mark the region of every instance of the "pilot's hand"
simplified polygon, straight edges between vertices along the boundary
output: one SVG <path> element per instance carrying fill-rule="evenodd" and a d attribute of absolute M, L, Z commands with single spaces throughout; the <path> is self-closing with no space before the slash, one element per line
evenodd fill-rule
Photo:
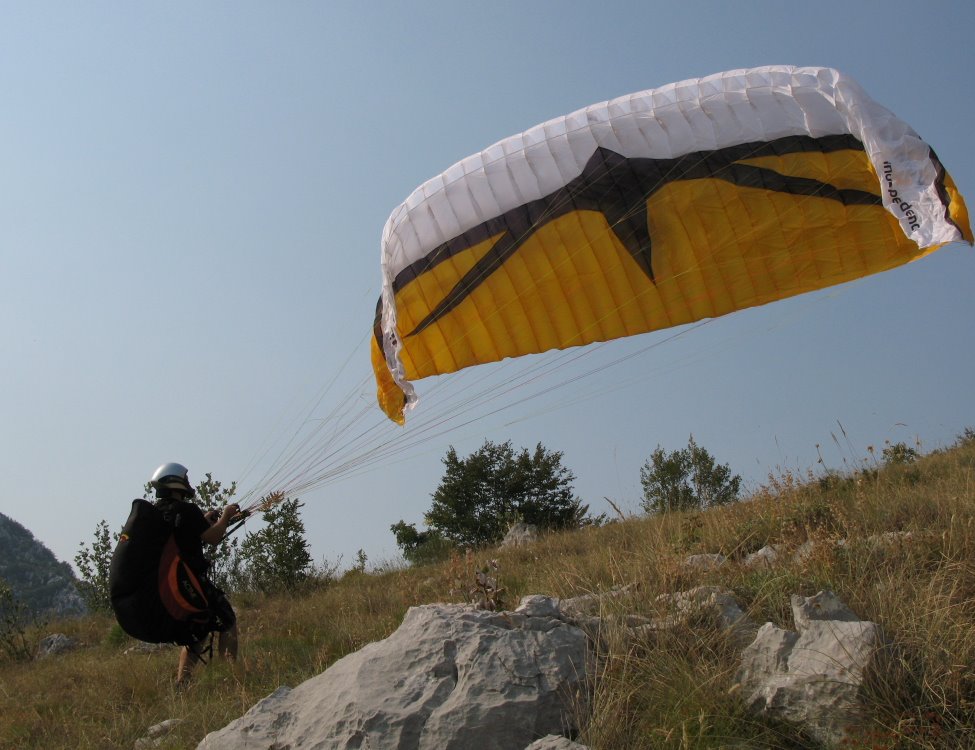
<path fill-rule="evenodd" d="M 240 513 L 239 505 L 232 503 L 223 508 L 220 520 L 224 520 L 229 521 Z"/>

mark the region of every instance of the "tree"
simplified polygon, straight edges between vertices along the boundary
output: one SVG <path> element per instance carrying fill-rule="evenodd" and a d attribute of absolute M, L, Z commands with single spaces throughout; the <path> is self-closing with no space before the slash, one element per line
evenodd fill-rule
<path fill-rule="evenodd" d="M 205 551 L 206 557 L 212 563 L 207 576 L 215 585 L 224 590 L 232 590 L 239 587 L 242 574 L 239 544 L 239 538 L 230 536 L 225 538 L 215 546 L 206 546 Z M 225 487 L 220 481 L 213 479 L 212 473 L 206 473 L 203 480 L 196 485 L 197 497 L 196 501 L 204 513 L 211 510 L 220 510 L 232 501 L 237 489 L 236 481 Z"/>
<path fill-rule="evenodd" d="M 426 524 L 444 539 L 459 546 L 475 546 L 497 542 L 503 537 L 511 523 L 518 520 L 547 529 L 578 527 L 585 519 L 588 509 L 573 493 L 574 474 L 562 465 L 562 452 L 547 451 L 539 442 L 532 454 L 525 448 L 516 454 L 510 441 L 500 444 L 485 441 L 484 445 L 465 459 L 460 458 L 452 446 L 443 460 L 445 472 L 438 489 L 434 492 L 432 506 L 425 516 Z M 393 530 L 399 527 L 401 532 L 410 528 L 401 522 Z M 402 540 L 409 541 L 408 533 Z"/>
<path fill-rule="evenodd" d="M 0 651 L 6 654 L 8 658 L 19 661 L 29 661 L 33 656 L 35 645 L 29 639 L 27 634 L 30 615 L 27 607 L 14 593 L 12 589 L 4 579 L 0 578 Z"/>
<path fill-rule="evenodd" d="M 90 548 L 82 543 L 74 560 L 82 579 L 78 582 L 78 589 L 90 610 L 108 611 L 111 606 L 109 587 L 109 577 L 111 561 L 115 545 L 120 537 L 118 531 L 111 535 L 107 521 L 101 520 L 96 527 Z"/>
<path fill-rule="evenodd" d="M 252 589 L 268 593 L 283 589 L 292 591 L 308 578 L 312 563 L 305 534 L 305 528 L 298 512 L 302 506 L 297 499 L 288 499 L 264 512 L 265 527 L 255 533 L 248 533 L 240 547 L 242 575 Z"/>
<path fill-rule="evenodd" d="M 697 445 L 691 435 L 686 449 L 666 453 L 659 445 L 641 469 L 641 482 L 644 492 L 643 508 L 648 514 L 684 510 L 702 509 L 737 501 L 742 479 L 739 475 L 732 476 L 728 465 L 717 465 L 712 455 L 705 449 Z"/>
<path fill-rule="evenodd" d="M 891 444 L 889 440 L 882 453 L 886 465 L 907 465 L 916 462 L 920 456 L 919 452 L 915 449 L 908 446 L 903 442 Z"/>
<path fill-rule="evenodd" d="M 437 562 L 447 559 L 454 546 L 436 530 L 418 531 L 415 524 L 407 524 L 402 520 L 390 527 L 405 560 L 413 565 L 420 565 Z"/>

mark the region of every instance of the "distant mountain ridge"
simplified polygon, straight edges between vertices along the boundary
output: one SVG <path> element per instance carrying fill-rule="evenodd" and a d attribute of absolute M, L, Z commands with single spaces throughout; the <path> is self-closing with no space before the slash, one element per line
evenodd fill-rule
<path fill-rule="evenodd" d="M 68 563 L 59 561 L 51 551 L 28 530 L 16 521 L 0 513 L 0 577 L 9 585 L 17 599 L 28 607 L 32 615 L 60 617 L 85 614 L 87 609 L 75 585 L 76 576 Z"/>

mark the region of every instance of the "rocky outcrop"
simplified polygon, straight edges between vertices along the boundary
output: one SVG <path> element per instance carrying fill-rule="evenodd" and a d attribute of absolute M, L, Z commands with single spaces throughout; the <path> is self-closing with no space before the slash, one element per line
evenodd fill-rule
<path fill-rule="evenodd" d="M 574 597 L 555 600 L 560 611 L 570 618 L 579 618 L 589 616 L 595 616 L 601 613 L 604 608 L 611 605 L 618 609 L 625 600 L 635 592 L 637 587 L 633 584 L 616 587 L 608 591 L 588 593 Z"/>
<path fill-rule="evenodd" d="M 746 556 L 741 564 L 748 568 L 770 568 L 777 562 L 780 556 L 780 552 L 779 548 L 773 545 L 766 545 L 760 549 Z"/>
<path fill-rule="evenodd" d="M 657 596 L 656 602 L 667 614 L 641 629 L 644 633 L 647 629 L 659 630 L 697 623 L 708 625 L 716 631 L 724 633 L 730 637 L 734 643 L 744 646 L 753 639 L 758 629 L 757 625 L 747 617 L 730 590 L 715 586 L 700 586 L 687 591 Z"/>
<path fill-rule="evenodd" d="M 821 592 L 812 598 L 792 596 L 792 605 L 796 631 L 785 630 L 768 623 L 763 625 L 753 643 L 746 648 L 737 680 L 747 705 L 758 712 L 801 724 L 813 737 L 827 745 L 838 744 L 861 722 L 861 692 L 866 672 L 876 667 L 882 644 L 881 629 L 876 623 L 861 620 L 831 592 Z"/>
<path fill-rule="evenodd" d="M 522 546 L 536 542 L 539 535 L 538 528 L 534 525 L 521 522 L 512 524 L 501 543 L 502 548 Z"/>
<path fill-rule="evenodd" d="M 588 750 L 588 747 L 573 741 L 563 736 L 554 735 L 550 735 L 541 739 L 537 740 L 527 747 L 526 750 Z"/>
<path fill-rule="evenodd" d="M 86 607 L 75 586 L 75 576 L 70 566 L 57 560 L 53 553 L 34 537 L 32 533 L 11 518 L 0 513 L 0 578 L 8 584 L 17 600 L 26 606 L 31 615 L 43 617 L 60 617 L 80 615 L 86 613 Z"/>
<path fill-rule="evenodd" d="M 134 750 L 149 750 L 163 745 L 167 741 L 167 736 L 182 724 L 184 720 L 178 719 L 169 719 L 149 727 L 146 736 L 137 740 L 134 745 Z"/>
<path fill-rule="evenodd" d="M 293 689 L 281 688 L 251 708 L 244 716 L 202 740 L 200 750 L 318 747 L 468 750 L 525 748 L 537 739 L 553 734 L 561 736 L 572 733 L 585 696 L 590 654 L 586 636 L 543 601 L 517 611 L 497 613 L 462 605 L 428 605 L 411 608 L 399 629 L 390 636 L 342 659 L 318 676 Z"/>
<path fill-rule="evenodd" d="M 861 620 L 830 591 L 807 598 L 792 596 L 795 632 L 767 623 L 758 629 L 728 589 L 708 585 L 655 597 L 653 616 L 633 614 L 627 605 L 635 585 L 563 599 L 535 595 L 524 597 L 514 612 L 492 612 L 470 605 L 429 605 L 411 608 L 399 629 L 386 639 L 345 657 L 320 675 L 294 688 L 282 687 L 252 707 L 244 716 L 205 738 L 197 750 L 296 750 L 301 747 L 427 749 L 586 750 L 572 739 L 586 718 L 589 681 L 607 628 L 651 648 L 662 632 L 692 628 L 721 633 L 743 652 L 736 688 L 749 708 L 759 714 L 799 724 L 807 734 L 827 746 L 839 744 L 862 719 L 861 693 L 866 673 L 877 667 L 883 642 L 878 624 Z"/>
<path fill-rule="evenodd" d="M 42 639 L 38 646 L 35 659 L 43 659 L 62 654 L 72 650 L 77 647 L 78 642 L 63 633 L 57 633 L 46 636 Z"/>

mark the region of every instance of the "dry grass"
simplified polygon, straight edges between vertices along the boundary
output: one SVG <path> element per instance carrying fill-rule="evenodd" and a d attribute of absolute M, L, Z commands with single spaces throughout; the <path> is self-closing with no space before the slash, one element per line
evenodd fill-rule
<path fill-rule="evenodd" d="M 341 580 L 308 588 L 298 596 L 239 601 L 243 659 L 233 667 L 219 662 L 199 671 L 192 685 L 182 693 L 173 688 L 176 652 L 133 656 L 108 618 L 94 617 L 57 624 L 56 629 L 80 640 L 82 647 L 63 657 L 28 664 L 0 663 L 0 748 L 131 748 L 148 726 L 176 716 L 184 721 L 162 747 L 194 747 L 206 732 L 221 727 L 281 684 L 295 685 L 353 651 L 395 630 L 409 606 L 435 601 L 460 601 L 479 567 L 497 558 L 508 607 L 530 592 L 566 597 L 636 583 L 628 598 L 606 605 L 608 611 L 654 613 L 656 596 L 707 583 L 729 587 L 754 619 L 793 628 L 789 596 L 831 588 L 862 617 L 882 624 L 889 643 L 887 669 L 871 678 L 868 693 L 870 724 L 857 748 L 975 748 L 975 444 L 971 440 L 951 450 L 927 455 L 911 466 L 871 467 L 851 475 L 815 478 L 786 475 L 774 478 L 749 501 L 725 509 L 625 521 L 601 528 L 548 536 L 528 547 L 487 551 L 422 568 L 348 574 Z M 734 647 L 712 629 L 688 626 L 636 644 L 607 624 L 603 652 L 590 699 L 593 710 L 579 739 L 595 748 L 815 747 L 795 728 L 750 717 L 733 685 L 738 658 Z M 809 539 L 816 542 L 813 554 L 799 563 L 788 556 L 773 568 L 748 570 L 739 561 L 768 543 L 793 552 Z M 709 573 L 690 572 L 680 564 L 689 554 L 724 553 L 731 562 Z M 869 538 L 888 532 L 911 532 L 911 539 L 882 543 Z"/>

